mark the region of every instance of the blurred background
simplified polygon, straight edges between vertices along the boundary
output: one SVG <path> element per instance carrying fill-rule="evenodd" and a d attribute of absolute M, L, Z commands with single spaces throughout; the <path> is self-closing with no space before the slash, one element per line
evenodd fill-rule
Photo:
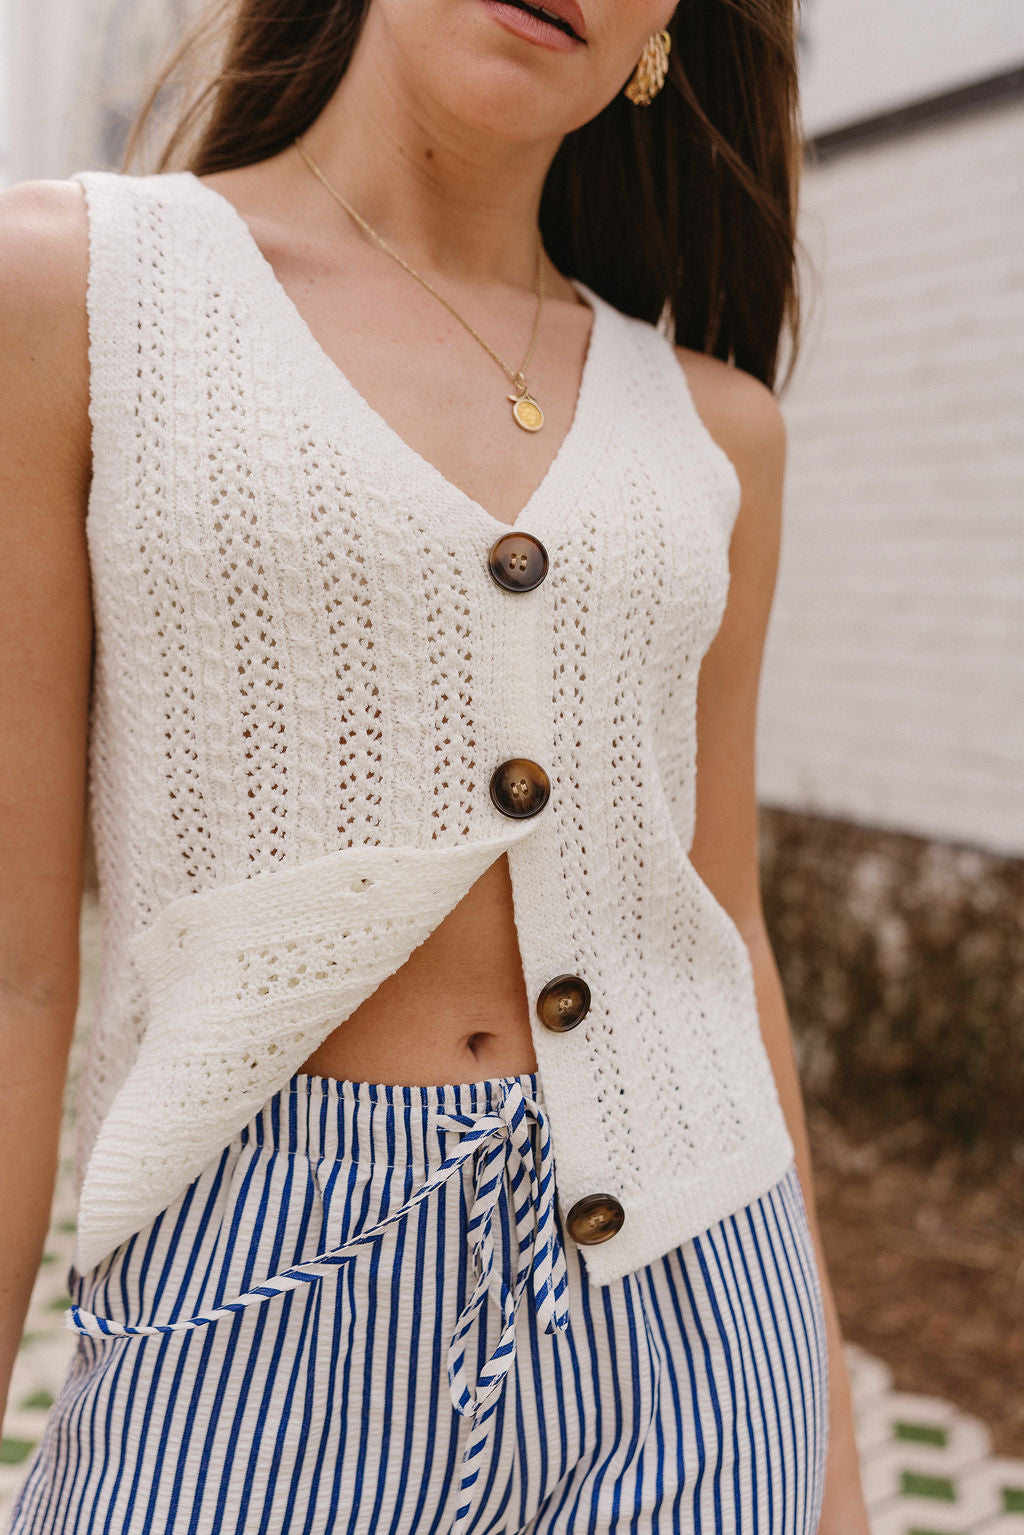
<path fill-rule="evenodd" d="M 795 374 L 781 401 L 790 433 L 782 559 L 763 672 L 757 746 L 765 907 L 796 1034 L 815 1158 L 818 1206 L 854 1374 L 865 1481 L 876 1535 L 1024 1534 L 1024 2 L 1010 0 L 803 0 L 800 49 L 806 146 L 800 227 L 806 331 Z M 116 168 L 143 81 L 198 6 L 198 0 L 0 0 L 0 185 L 92 166 Z M 74 1205 L 64 1181 L 0 1455 L 0 1505 L 37 1433 L 68 1345 L 59 1332 L 65 1254 Z M 83 1028 L 95 969 L 95 895 L 83 900 Z"/>

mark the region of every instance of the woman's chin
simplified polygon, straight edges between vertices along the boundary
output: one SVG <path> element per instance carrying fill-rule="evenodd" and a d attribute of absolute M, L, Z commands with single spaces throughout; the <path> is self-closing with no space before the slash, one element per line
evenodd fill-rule
<path fill-rule="evenodd" d="M 582 99 L 581 57 L 586 50 L 573 42 L 571 52 L 538 46 L 518 37 L 494 20 L 486 0 L 467 0 L 467 8 L 459 7 L 457 40 L 444 28 L 434 57 L 428 65 L 440 107 L 474 131 L 498 141 L 520 144 L 557 140 L 597 110 L 593 101 Z M 567 109 L 578 99 L 578 108 L 567 121 Z M 430 57 L 421 52 L 421 62 Z"/>
<path fill-rule="evenodd" d="M 469 130 L 497 143 L 525 145 L 559 141 L 576 124 L 566 121 L 566 97 L 526 66 L 502 61 L 491 61 L 462 82 L 455 82 L 450 75 L 445 82 L 441 106 Z M 578 120 L 582 122 L 587 114 L 581 109 Z"/>

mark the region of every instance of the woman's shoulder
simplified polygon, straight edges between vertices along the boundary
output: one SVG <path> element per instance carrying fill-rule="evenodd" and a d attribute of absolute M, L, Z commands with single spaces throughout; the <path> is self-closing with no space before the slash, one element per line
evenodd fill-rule
<path fill-rule="evenodd" d="M 778 469 L 785 459 L 787 436 L 785 419 L 777 396 L 769 386 L 753 375 L 716 357 L 682 346 L 675 346 L 674 351 L 685 376 L 695 406 L 709 432 L 732 461 L 741 479 L 755 470 Z"/>
<path fill-rule="evenodd" d="M 13 311 L 40 304 L 51 305 L 66 301 L 77 282 L 83 294 L 88 250 L 88 226 L 82 186 L 73 180 L 41 179 L 17 182 L 0 191 L 0 289 L 6 309 Z"/>
<path fill-rule="evenodd" d="M 88 330 L 86 301 L 88 274 L 89 231 L 82 187 L 71 180 L 41 179 L 18 182 L 0 191 L 0 321 L 4 372 L 15 384 L 23 405 L 33 399 L 37 411 L 36 448 L 46 450 L 45 437 L 52 434 L 54 450 L 63 458 L 71 450 L 79 460 L 88 454 Z"/>

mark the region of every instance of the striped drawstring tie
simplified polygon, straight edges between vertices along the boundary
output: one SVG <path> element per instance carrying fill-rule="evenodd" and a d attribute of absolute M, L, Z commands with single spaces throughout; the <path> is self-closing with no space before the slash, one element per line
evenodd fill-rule
<path fill-rule="evenodd" d="M 553 1159 L 548 1119 L 537 1100 L 526 1097 L 517 1078 L 502 1078 L 502 1100 L 493 1110 L 480 1114 L 439 1114 L 435 1123 L 442 1129 L 463 1132 L 457 1148 L 404 1204 L 339 1247 L 300 1263 L 213 1310 L 170 1323 L 145 1325 L 119 1323 L 72 1305 L 65 1313 L 66 1326 L 89 1337 L 124 1337 L 162 1334 L 199 1328 L 304 1285 L 318 1283 L 328 1271 L 356 1257 L 361 1248 L 411 1211 L 476 1156 L 474 1197 L 468 1225 L 468 1239 L 478 1277 L 449 1342 L 447 1360 L 450 1397 L 457 1413 L 475 1421 L 463 1453 L 459 1502 L 451 1535 L 461 1535 L 473 1508 L 472 1490 L 479 1476 L 491 1420 L 516 1353 L 515 1330 L 517 1309 L 532 1271 L 535 1308 L 539 1325 L 546 1333 L 568 1329 L 568 1277 L 564 1252 L 555 1223 Z M 467 1376 L 465 1342 L 489 1294 L 495 1301 L 503 1318 L 501 1336 L 471 1389 Z M 495 1259 L 493 1220 L 507 1176 L 519 1254 L 514 1288 L 510 1290 Z M 535 1120 L 540 1137 L 539 1168 L 530 1132 L 529 1120 Z"/>

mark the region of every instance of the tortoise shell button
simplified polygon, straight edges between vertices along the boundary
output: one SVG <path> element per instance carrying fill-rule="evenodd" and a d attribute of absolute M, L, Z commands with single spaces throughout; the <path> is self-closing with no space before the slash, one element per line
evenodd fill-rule
<path fill-rule="evenodd" d="M 516 531 L 499 537 L 488 552 L 488 568 L 493 579 L 503 589 L 515 592 L 523 592 L 535 588 L 544 580 L 549 568 L 548 554 L 540 540 L 528 533 Z"/>
<path fill-rule="evenodd" d="M 538 1015 L 545 1028 L 555 1032 L 566 1032 L 576 1027 L 589 1010 L 591 994 L 587 983 L 577 975 L 562 974 L 547 982 L 538 995 L 536 1006 Z"/>
<path fill-rule="evenodd" d="M 537 814 L 547 802 L 550 792 L 549 778 L 543 768 L 530 759 L 514 758 L 503 762 L 494 770 L 490 782 L 490 796 L 496 808 L 509 818 L 524 818 Z"/>
<path fill-rule="evenodd" d="M 607 1240 L 619 1231 L 624 1222 L 625 1212 L 619 1201 L 611 1194 L 592 1194 L 577 1201 L 570 1209 L 566 1218 L 566 1227 L 571 1237 L 580 1245 L 596 1245 Z"/>

